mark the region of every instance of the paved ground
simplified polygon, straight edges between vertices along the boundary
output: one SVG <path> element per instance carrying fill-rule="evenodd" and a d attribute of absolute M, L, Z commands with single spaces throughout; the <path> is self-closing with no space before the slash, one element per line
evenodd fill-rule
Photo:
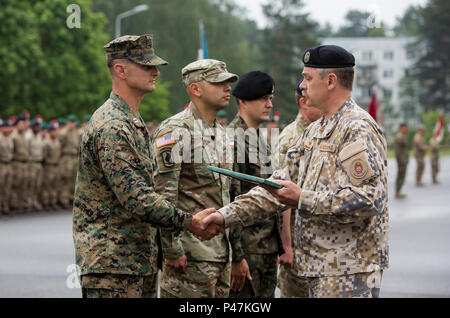
<path fill-rule="evenodd" d="M 426 186 L 418 189 L 414 185 L 415 161 L 411 160 L 408 169 L 408 174 L 404 191 L 408 196 L 405 200 L 394 199 L 394 187 L 396 172 L 395 161 L 389 161 L 390 215 L 391 222 L 390 241 L 390 255 L 391 265 L 383 277 L 381 297 L 450 297 L 450 157 L 443 157 L 441 161 L 440 185 L 431 185 L 428 161 L 424 179 Z M 80 289 L 66 287 L 73 285 L 73 276 L 70 272 L 70 265 L 74 263 L 71 221 L 71 212 L 57 212 L 11 218 L 0 218 L 0 297 L 81 297 Z"/>

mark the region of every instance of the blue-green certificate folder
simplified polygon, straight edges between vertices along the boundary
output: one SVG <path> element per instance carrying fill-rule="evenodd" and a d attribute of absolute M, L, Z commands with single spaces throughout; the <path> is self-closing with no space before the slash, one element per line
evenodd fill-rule
<path fill-rule="evenodd" d="M 226 175 L 231 177 L 258 185 L 263 184 L 267 185 L 271 187 L 279 189 L 283 188 L 283 186 L 274 182 L 270 181 L 270 180 L 246 174 L 235 172 L 231 170 L 218 168 L 216 167 L 211 166 L 207 166 L 208 169 L 214 172 L 215 172 Z"/>

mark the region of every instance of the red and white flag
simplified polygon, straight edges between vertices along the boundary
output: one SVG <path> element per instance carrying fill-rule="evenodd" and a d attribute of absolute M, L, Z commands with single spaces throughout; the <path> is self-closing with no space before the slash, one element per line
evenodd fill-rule
<path fill-rule="evenodd" d="M 372 92 L 372 96 L 367 112 L 372 116 L 374 120 L 382 126 L 384 126 L 384 118 L 382 113 L 381 106 L 377 97 L 377 94 L 375 89 L 373 89 Z"/>
<path fill-rule="evenodd" d="M 436 138 L 437 143 L 439 143 L 442 141 L 444 133 L 444 116 L 442 113 L 439 117 L 434 129 L 434 135 Z"/>

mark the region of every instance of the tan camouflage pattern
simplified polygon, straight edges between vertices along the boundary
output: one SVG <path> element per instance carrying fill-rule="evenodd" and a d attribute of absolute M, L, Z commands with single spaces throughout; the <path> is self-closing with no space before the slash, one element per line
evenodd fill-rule
<path fill-rule="evenodd" d="M 383 271 L 374 271 L 376 272 L 350 274 L 350 275 L 319 277 L 314 278 L 308 277 L 309 298 L 379 298 Z"/>
<path fill-rule="evenodd" d="M 212 59 L 204 59 L 202 60 L 198 60 L 189 64 L 182 69 L 182 79 L 185 86 L 186 87 L 195 82 L 199 82 L 204 80 L 211 83 L 218 83 L 226 81 L 234 82 L 238 80 L 238 75 L 227 72 L 226 63 Z"/>
<path fill-rule="evenodd" d="M 78 155 L 79 150 L 80 146 L 80 137 L 78 131 L 75 129 L 64 128 L 58 135 L 60 142 L 62 155 L 59 166 L 61 178 L 61 190 L 59 200 L 63 205 L 69 205 L 73 201 L 73 197 L 75 188 L 75 183 L 77 171 Z"/>
<path fill-rule="evenodd" d="M 427 147 L 425 143 L 425 140 L 423 135 L 418 132 L 414 135 L 413 142 L 414 154 L 416 161 L 417 165 L 416 172 L 416 181 L 417 183 L 421 183 L 423 175 L 425 168 L 425 158 Z"/>
<path fill-rule="evenodd" d="M 239 292 L 230 290 L 230 298 L 275 298 L 275 291 L 277 283 L 277 273 L 278 267 L 277 263 L 278 253 L 274 254 L 245 254 L 245 258 L 248 264 L 252 280 L 246 279 L 243 289 Z"/>
<path fill-rule="evenodd" d="M 43 150 L 43 180 L 41 196 L 41 200 L 44 207 L 52 207 L 57 205 L 58 201 L 58 191 L 61 187 L 61 181 L 59 165 L 60 160 L 61 156 L 61 145 L 59 140 L 56 136 L 54 139 L 49 137 L 44 141 Z"/>
<path fill-rule="evenodd" d="M 174 207 L 155 191 L 152 175 L 154 168 L 154 155 L 145 124 L 140 115 L 133 112 L 128 104 L 115 93 L 111 93 L 110 97 L 93 115 L 83 136 L 79 159 L 73 214 L 73 233 L 75 249 L 76 263 L 80 268 L 80 275 L 100 273 L 136 275 L 154 275 L 157 271 L 159 249 L 159 235 L 155 226 L 173 229 L 188 227 L 192 219 L 191 215 Z"/>
<path fill-rule="evenodd" d="M 85 275 L 81 277 L 82 293 L 82 298 L 157 298 L 157 290 L 158 274 L 156 274 L 145 276 L 125 275 L 103 274 L 91 274 L 89 275 Z"/>
<path fill-rule="evenodd" d="M 5 214 L 10 212 L 10 205 L 13 180 L 12 167 L 12 163 L 14 147 L 11 137 L 6 137 L 0 132 L 0 185 L 1 183 L 0 192 L 0 213 L 5 213 Z"/>
<path fill-rule="evenodd" d="M 185 272 L 177 272 L 165 265 L 163 267 L 163 274 L 164 278 L 160 282 L 160 298 L 228 298 L 230 287 L 231 263 L 219 262 L 208 262 L 188 261 Z"/>
<path fill-rule="evenodd" d="M 344 275 L 363 272 L 374 272 L 387 268 L 389 263 L 388 242 L 388 218 L 386 140 L 379 127 L 373 119 L 350 98 L 339 109 L 329 120 L 323 118 L 311 124 L 294 146 L 289 149 L 282 169 L 275 171 L 271 178 L 289 180 L 297 184 L 302 188 L 296 220 L 295 235 L 295 261 L 303 276 L 314 277 Z M 284 211 L 287 206 L 282 205 L 267 191 L 260 187 L 255 187 L 247 194 L 239 196 L 236 201 L 219 210 L 224 216 L 227 227 L 239 222 L 246 226 L 272 215 L 273 211 Z"/>
<path fill-rule="evenodd" d="M 232 258 L 233 262 L 241 261 L 245 254 L 268 254 L 279 253 L 280 255 L 284 252 L 282 248 L 281 237 L 281 226 L 278 214 L 273 217 L 248 227 L 242 227 L 242 225 L 238 224 L 230 229 L 230 241 L 233 252 Z M 258 141 L 260 136 L 257 130 L 248 130 L 248 126 L 238 113 L 233 120 L 228 126 L 229 129 L 234 129 L 236 133 L 234 141 L 234 157 L 233 170 L 242 173 L 264 178 L 270 177 L 270 174 L 266 174 L 262 172 L 262 165 L 271 170 L 270 153 L 270 145 L 261 137 L 262 145 L 266 149 L 260 152 L 260 144 L 253 145 L 253 140 Z M 255 186 L 254 184 L 232 178 L 231 183 L 230 197 L 232 201 L 239 195 L 246 193 Z M 245 135 L 245 143 L 243 148 L 238 142 L 237 131 L 239 128 L 243 132 L 249 132 L 256 137 Z M 250 152 L 257 154 L 255 163 L 250 161 Z M 240 156 L 244 158 L 243 162 L 238 161 L 239 151 L 245 152 Z M 262 155 L 266 159 L 261 159 Z"/>
<path fill-rule="evenodd" d="M 287 298 L 301 298 L 306 297 L 301 287 L 304 283 L 305 278 L 301 277 L 301 274 L 295 263 L 291 266 L 283 264 L 280 264 L 280 271 L 278 279 L 278 284 L 282 297 Z M 284 162 L 288 149 L 302 136 L 304 131 L 309 124 L 300 113 L 299 113 L 294 121 L 284 128 L 279 137 L 278 152 L 273 155 L 278 159 L 280 163 Z M 290 216 L 290 226 L 291 244 L 294 251 L 295 248 L 295 225 L 296 215 L 295 211 L 291 211 Z"/>
<path fill-rule="evenodd" d="M 430 141 L 430 152 L 431 154 L 430 159 L 431 163 L 432 179 L 433 183 L 438 183 L 437 176 L 439 172 L 439 145 L 435 137 L 432 137 Z"/>
<path fill-rule="evenodd" d="M 19 210 L 28 208 L 28 195 L 27 195 L 29 184 L 28 179 L 29 171 L 28 167 L 29 153 L 29 140 L 24 133 L 19 133 L 18 131 L 14 131 L 10 136 L 12 139 L 14 147 L 12 168 L 13 172 L 13 188 L 11 194 L 11 208 Z"/>
<path fill-rule="evenodd" d="M 39 133 L 35 135 L 33 132 L 29 141 L 29 175 L 28 202 L 28 206 L 38 210 L 43 209 L 40 203 L 39 194 L 42 188 L 43 174 L 43 169 L 42 165 L 43 157 L 43 147 L 44 141 L 42 137 Z"/>
<path fill-rule="evenodd" d="M 395 138 L 394 148 L 398 169 L 396 183 L 396 193 L 400 193 L 405 180 L 407 167 L 409 159 L 409 148 L 408 141 L 405 135 L 400 132 L 398 132 Z"/>
<path fill-rule="evenodd" d="M 138 64 L 151 66 L 168 65 L 168 62 L 167 62 L 155 54 L 153 43 L 153 35 L 145 35 L 137 36 L 125 35 L 113 40 L 103 47 L 107 55 L 108 59 L 112 60 L 115 59 L 128 59 Z"/>

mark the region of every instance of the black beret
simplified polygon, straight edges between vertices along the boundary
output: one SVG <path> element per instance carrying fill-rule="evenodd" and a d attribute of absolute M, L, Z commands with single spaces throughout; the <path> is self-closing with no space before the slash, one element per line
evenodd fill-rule
<path fill-rule="evenodd" d="M 241 76 L 237 84 L 233 90 L 232 95 L 238 98 L 245 100 L 255 100 L 262 97 L 266 95 L 273 94 L 274 90 L 274 82 L 271 76 L 263 72 L 259 71 L 252 71 Z"/>
<path fill-rule="evenodd" d="M 304 53 L 302 61 L 303 61 L 305 67 L 320 68 L 338 68 L 351 67 L 355 66 L 355 59 L 353 55 L 343 48 L 335 45 L 322 45 L 324 46 L 319 46 L 308 49 Z"/>

